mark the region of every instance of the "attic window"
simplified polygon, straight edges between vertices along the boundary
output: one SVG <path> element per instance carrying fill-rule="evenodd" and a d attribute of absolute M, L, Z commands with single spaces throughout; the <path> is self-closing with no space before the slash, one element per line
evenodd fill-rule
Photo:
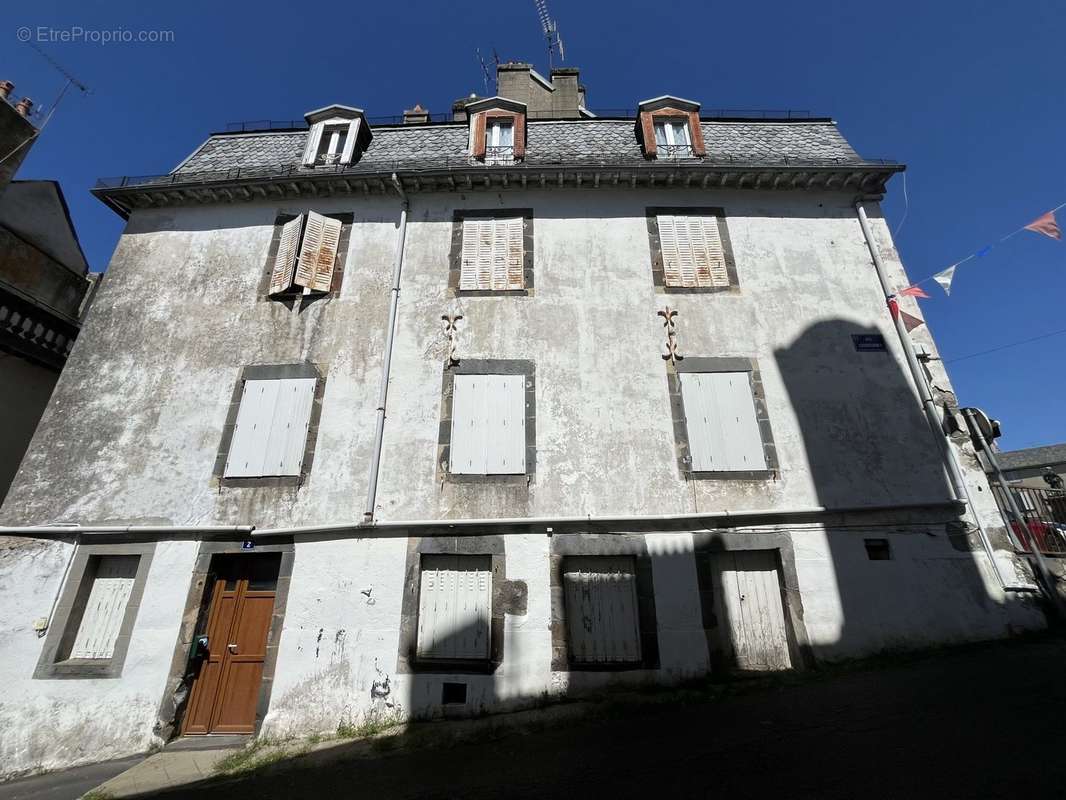
<path fill-rule="evenodd" d="M 303 157 L 303 164 L 308 167 L 346 165 L 354 160 L 356 142 L 359 137 L 361 119 L 332 118 L 315 122 L 310 126 Z"/>
<path fill-rule="evenodd" d="M 489 119 L 486 124 L 486 141 L 485 164 L 513 164 L 515 152 L 514 145 L 514 124 L 512 119 Z"/>
<path fill-rule="evenodd" d="M 679 117 L 675 118 L 657 118 L 654 122 L 654 130 L 656 146 L 656 154 L 658 158 L 685 158 L 694 156 L 687 118 Z"/>
<path fill-rule="evenodd" d="M 324 127 L 315 158 L 315 164 L 331 165 L 339 163 L 345 148 L 348 131 L 348 125 L 333 125 Z"/>

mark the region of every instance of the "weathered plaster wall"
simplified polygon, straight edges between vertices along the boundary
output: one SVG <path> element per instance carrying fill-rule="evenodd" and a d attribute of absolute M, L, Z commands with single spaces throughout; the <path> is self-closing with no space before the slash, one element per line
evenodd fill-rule
<path fill-rule="evenodd" d="M 599 191 L 413 195 L 377 512 L 379 519 L 687 513 L 697 511 L 942 502 L 949 497 L 945 478 L 899 351 L 849 197 L 836 194 L 667 191 Z M 0 523 L 312 524 L 360 521 L 365 500 L 399 201 L 390 196 L 321 200 L 312 209 L 355 214 L 341 295 L 292 309 L 257 297 L 275 217 L 307 208 L 265 203 L 137 212 L 122 238 L 97 301 L 0 515 Z M 987 637 L 1041 624 L 1039 611 L 1001 592 L 973 535 L 948 535 L 942 508 L 791 530 L 806 634 L 817 657 L 838 658 L 903 645 Z M 317 538 L 299 539 L 265 733 L 334 729 L 371 711 L 410 714 L 432 712 L 446 676 L 396 673 L 407 542 L 403 537 Z M 150 583 L 144 599 L 155 617 L 138 619 L 128 677 L 119 682 L 29 682 L 39 642 L 23 630 L 18 648 L 0 654 L 0 674 L 19 687 L 3 711 L 16 728 L 32 729 L 40 716 L 61 747 L 38 751 L 20 734 L 7 734 L 4 745 L 25 768 L 88 758 L 73 749 L 77 726 L 97 727 L 102 707 L 123 706 L 105 750 L 116 755 L 147 744 L 176 639 L 195 548 L 171 543 L 172 555 L 152 562 L 153 577 L 169 563 L 172 584 Z M 678 473 L 668 400 L 661 307 L 677 308 L 680 352 L 689 356 L 742 356 L 758 359 L 781 469 L 775 480 L 686 482 Z M 440 315 L 461 312 L 459 357 L 533 360 L 537 371 L 537 472 L 529 486 L 439 482 L 436 460 L 445 343 Z M 316 362 L 328 378 L 311 478 L 300 488 L 220 488 L 211 476 L 231 392 L 245 364 Z M 506 535 L 507 579 L 526 582 L 527 612 L 504 617 L 505 660 L 493 675 L 467 676 L 469 706 L 527 703 L 542 695 L 649 678 L 648 673 L 551 673 L 549 540 L 546 532 Z M 530 297 L 451 298 L 446 286 L 454 210 L 533 207 L 536 287 Z M 687 205 L 725 207 L 741 285 L 736 294 L 658 294 L 652 284 L 645 207 Z M 690 533 L 649 534 L 656 595 L 662 680 L 678 680 L 706 669 L 708 657 Z M 24 587 L 57 583 L 59 564 L 12 555 L 9 563 L 38 563 L 7 589 L 17 610 L 8 625 L 28 625 L 42 601 Z M 968 479 L 984 520 L 1002 526 L 971 452 L 962 451 Z M 898 287 L 907 284 L 882 220 L 872 220 Z M 864 536 L 890 537 L 894 560 L 866 561 Z M 888 353 L 856 353 L 852 333 L 884 333 Z M 930 369 L 942 398 L 951 388 L 936 362 Z"/>
<path fill-rule="evenodd" d="M 32 680 L 44 641 L 33 629 L 34 619 L 48 617 L 73 546 L 67 543 L 5 538 L 0 538 L 0 640 L 0 683 L 4 688 L 0 703 L 0 780 L 29 771 L 45 770 L 115 758 L 146 750 L 153 743 L 153 730 L 177 634 L 197 544 L 189 541 L 161 541 L 156 547 L 121 678 L 104 680 L 90 679 Z"/>

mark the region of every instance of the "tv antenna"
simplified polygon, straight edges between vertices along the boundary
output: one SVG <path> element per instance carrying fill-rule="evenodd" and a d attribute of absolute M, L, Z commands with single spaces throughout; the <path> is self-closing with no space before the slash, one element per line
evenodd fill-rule
<path fill-rule="evenodd" d="M 496 79 L 494 74 L 490 72 L 485 60 L 482 56 L 478 47 L 476 53 L 478 59 L 483 73 L 483 77 L 486 96 L 490 96 L 495 94 Z M 496 67 L 499 65 L 499 58 L 494 48 L 493 50 L 493 56 Z M 490 81 L 493 85 L 493 89 L 490 93 Z"/>
<path fill-rule="evenodd" d="M 546 0 L 534 0 L 547 46 L 549 65 L 549 71 L 554 65 L 554 53 L 558 50 L 560 61 L 565 61 L 564 45 L 558 30 L 558 25 L 548 12 Z"/>

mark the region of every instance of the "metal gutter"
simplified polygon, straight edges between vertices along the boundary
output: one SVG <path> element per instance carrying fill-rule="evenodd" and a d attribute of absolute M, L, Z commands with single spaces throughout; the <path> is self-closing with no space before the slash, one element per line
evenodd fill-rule
<path fill-rule="evenodd" d="M 374 532 L 403 532 L 411 530 L 430 529 L 460 530 L 473 528 L 534 527 L 594 526 L 615 527 L 629 525 L 659 525 L 669 523 L 693 523 L 706 527 L 733 527 L 743 524 L 763 524 L 777 520 L 801 518 L 817 518 L 825 515 L 943 509 L 960 512 L 964 505 L 955 501 L 939 501 L 929 503 L 846 507 L 836 508 L 820 506 L 697 513 L 601 516 L 584 515 L 570 516 L 416 520 L 398 520 L 256 529 L 251 535 L 253 539 L 283 536 L 335 534 L 351 532 L 357 535 Z"/>
<path fill-rule="evenodd" d="M 103 526 L 71 524 L 67 525 L 0 527 L 0 535 L 37 537 L 98 535 L 124 534 L 158 535 L 180 533 L 219 534 L 251 533 L 254 529 L 255 525 L 219 526 L 144 526 L 138 525 L 116 526 Z"/>

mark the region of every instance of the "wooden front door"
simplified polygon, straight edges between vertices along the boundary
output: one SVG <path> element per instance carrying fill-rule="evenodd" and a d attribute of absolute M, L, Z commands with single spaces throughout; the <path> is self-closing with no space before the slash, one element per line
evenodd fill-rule
<path fill-rule="evenodd" d="M 720 553 L 715 555 L 715 586 L 720 616 L 726 623 L 735 668 L 742 671 L 768 671 L 789 669 L 791 665 L 788 636 L 781 594 L 781 586 L 775 550 L 752 550 Z"/>
<path fill-rule="evenodd" d="M 209 600 L 205 627 L 198 635 L 208 635 L 207 653 L 200 658 L 183 722 L 182 733 L 188 735 L 216 733 L 233 734 L 254 734 L 257 707 L 276 592 L 281 554 L 229 555 L 215 557 L 205 593 Z"/>

